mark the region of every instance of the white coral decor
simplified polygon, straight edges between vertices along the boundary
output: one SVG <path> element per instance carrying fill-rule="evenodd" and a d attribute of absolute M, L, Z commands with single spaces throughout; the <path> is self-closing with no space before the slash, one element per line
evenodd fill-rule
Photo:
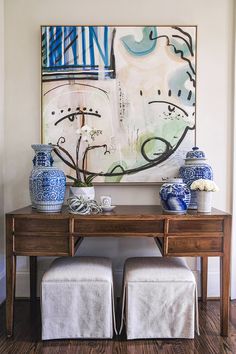
<path fill-rule="evenodd" d="M 215 192 L 220 190 L 219 189 L 215 182 L 211 180 L 205 179 L 198 179 L 193 182 L 190 187 L 192 191 L 193 190 L 198 191 Z"/>

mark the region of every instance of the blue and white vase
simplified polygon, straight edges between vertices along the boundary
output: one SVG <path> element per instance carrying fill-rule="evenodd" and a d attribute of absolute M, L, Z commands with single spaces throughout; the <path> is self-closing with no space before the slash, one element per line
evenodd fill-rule
<path fill-rule="evenodd" d="M 165 183 L 161 186 L 159 194 L 160 194 L 161 204 L 164 211 L 168 213 L 180 214 L 184 214 L 187 210 L 190 202 L 191 193 L 189 188 L 188 187 L 183 181 L 181 178 L 172 178 L 174 179 L 170 179 Z"/>
<path fill-rule="evenodd" d="M 43 144 L 36 144 L 31 146 L 35 152 L 35 156 L 33 160 L 33 164 L 34 166 L 29 179 L 29 187 L 32 204 L 39 212 L 60 212 L 63 204 L 66 188 L 66 178 L 64 172 L 55 167 L 52 167 L 53 161 L 51 154 L 53 147 L 49 145 Z"/>
<path fill-rule="evenodd" d="M 53 159 L 51 155 L 51 150 L 53 149 L 48 149 L 48 145 L 44 145 L 47 147 L 45 148 L 43 148 L 43 144 L 40 144 L 36 145 L 32 145 L 32 147 L 35 151 L 35 155 L 32 161 L 33 163 L 33 169 L 40 167 L 51 167 L 53 164 Z M 33 171 L 31 171 L 31 174 L 29 180 L 29 188 L 30 196 L 32 207 L 36 209 L 36 207 L 33 196 L 33 188 L 32 181 L 33 183 L 32 176 Z M 50 160 L 50 164 L 49 162 Z"/>
<path fill-rule="evenodd" d="M 193 181 L 200 179 L 206 179 L 213 180 L 213 172 L 211 166 L 206 163 L 206 160 L 205 153 L 202 151 L 197 147 L 193 147 L 191 151 L 187 152 L 185 161 L 185 165 L 180 167 L 179 173 L 181 178 L 182 178 L 184 183 L 186 183 L 189 189 Z M 197 192 L 191 190 L 191 199 L 189 207 L 189 209 L 197 209 Z"/>

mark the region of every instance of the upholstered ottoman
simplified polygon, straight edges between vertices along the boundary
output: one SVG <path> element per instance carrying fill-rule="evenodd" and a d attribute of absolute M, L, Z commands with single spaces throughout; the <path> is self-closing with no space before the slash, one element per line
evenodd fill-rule
<path fill-rule="evenodd" d="M 65 338 L 113 338 L 113 327 L 116 332 L 114 313 L 113 285 L 112 266 L 111 262 L 108 258 L 88 257 L 63 257 L 55 260 L 43 276 L 41 288 L 42 340 Z"/>
<path fill-rule="evenodd" d="M 145 257 L 147 258 L 130 258 L 125 262 L 122 306 L 122 318 L 120 334 L 125 320 L 126 326 L 127 339 L 146 338 L 194 338 L 194 328 L 199 334 L 198 326 L 197 289 L 195 279 L 193 274 L 183 259 L 179 258 Z"/>

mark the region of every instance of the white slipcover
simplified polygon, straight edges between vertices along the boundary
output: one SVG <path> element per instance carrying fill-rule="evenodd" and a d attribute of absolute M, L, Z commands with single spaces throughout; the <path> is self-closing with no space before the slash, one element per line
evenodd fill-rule
<path fill-rule="evenodd" d="M 194 275 L 182 258 L 143 257 L 145 258 L 131 258 L 127 260 L 125 264 L 123 289 L 122 310 L 122 319 L 120 333 L 122 331 L 124 320 L 126 324 L 127 339 L 148 338 L 194 338 L 194 328 L 199 334 L 198 323 L 197 288 Z"/>
<path fill-rule="evenodd" d="M 65 338 L 113 338 L 113 324 L 116 333 L 114 307 L 113 286 L 112 265 L 110 259 L 99 257 L 63 257 L 55 260 L 43 276 L 41 287 L 41 304 L 42 326 L 42 340 Z"/>

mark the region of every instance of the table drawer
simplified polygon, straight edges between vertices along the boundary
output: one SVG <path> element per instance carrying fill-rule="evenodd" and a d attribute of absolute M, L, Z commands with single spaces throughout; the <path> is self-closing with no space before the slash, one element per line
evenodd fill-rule
<path fill-rule="evenodd" d="M 223 252 L 223 238 L 213 237 L 205 237 L 201 238 L 191 237 L 187 237 L 183 238 L 182 236 L 177 236 L 171 237 L 171 236 L 166 238 L 166 253 L 167 255 L 176 254 L 192 253 L 211 252 L 219 252 L 219 253 Z"/>
<path fill-rule="evenodd" d="M 14 237 L 14 251 L 16 254 L 27 255 L 28 252 L 31 255 L 49 255 L 53 256 L 62 255 L 70 255 L 69 244 L 69 239 L 65 237 L 49 237 L 51 238 L 46 237 L 32 236 L 31 237 L 25 236 L 20 236 L 18 237 Z"/>
<path fill-rule="evenodd" d="M 86 235 L 97 235 L 101 234 L 114 235 L 122 235 L 126 234 L 132 236 L 136 234 L 151 235 L 163 234 L 164 230 L 164 220 L 124 220 L 126 219 L 120 220 L 109 220 L 109 222 L 105 220 L 92 220 L 88 222 L 88 220 L 79 220 L 75 220 L 74 228 L 74 232 L 80 234 L 81 236 Z"/>
<path fill-rule="evenodd" d="M 168 234 L 169 233 L 181 233 L 196 232 L 194 233 L 201 232 L 206 232 L 204 233 L 211 232 L 219 232 L 219 233 L 223 232 L 223 220 L 215 220 L 213 221 L 212 219 L 206 220 L 197 220 L 199 219 L 191 220 L 186 220 L 182 219 L 180 220 L 176 219 L 174 220 L 169 220 Z"/>
<path fill-rule="evenodd" d="M 14 229 L 15 233 L 26 232 L 69 232 L 69 219 L 62 219 L 58 218 L 56 219 L 50 218 L 46 218 L 46 217 L 42 219 L 40 218 L 15 218 L 14 223 Z"/>

